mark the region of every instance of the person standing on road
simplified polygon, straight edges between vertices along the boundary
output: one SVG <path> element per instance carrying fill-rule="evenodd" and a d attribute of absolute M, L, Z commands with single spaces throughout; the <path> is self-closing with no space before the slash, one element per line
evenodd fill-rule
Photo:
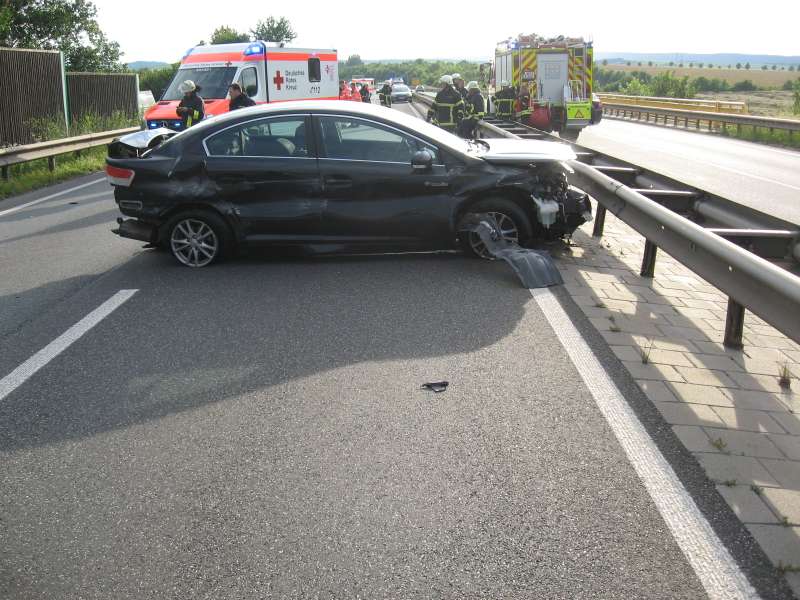
<path fill-rule="evenodd" d="M 390 82 L 387 79 L 379 91 L 379 97 L 381 105 L 391 108 L 391 92 L 392 90 Z"/>
<path fill-rule="evenodd" d="M 350 100 L 350 91 L 346 84 L 345 80 L 340 80 L 339 89 L 339 100 Z"/>
<path fill-rule="evenodd" d="M 470 81 L 466 87 L 467 90 L 466 113 L 461 125 L 460 132 L 461 137 L 468 139 L 474 139 L 476 134 L 476 128 L 479 121 L 485 117 L 485 104 L 483 96 L 481 95 L 477 81 Z"/>
<path fill-rule="evenodd" d="M 179 89 L 184 96 L 176 109 L 177 115 L 182 119 L 183 129 L 187 129 L 204 118 L 204 104 L 203 100 L 197 93 L 199 90 L 192 80 L 187 80 L 180 84 Z"/>
<path fill-rule="evenodd" d="M 514 108 L 516 100 L 516 94 L 507 81 L 502 81 L 501 86 L 501 90 L 492 98 L 495 105 L 495 113 L 498 119 L 513 120 Z"/>
<path fill-rule="evenodd" d="M 441 90 L 437 93 L 433 103 L 427 114 L 427 120 L 432 122 L 443 129 L 452 133 L 456 133 L 463 117 L 464 111 L 464 102 L 459 92 L 454 89 L 453 85 L 453 78 L 449 75 L 444 75 L 439 79 L 442 86 Z"/>
<path fill-rule="evenodd" d="M 459 73 L 452 74 L 454 89 L 457 90 L 466 104 L 467 91 L 465 86 L 465 82 L 463 78 Z"/>
<path fill-rule="evenodd" d="M 234 83 L 229 86 L 230 101 L 229 106 L 230 111 L 256 105 L 255 101 L 250 98 L 241 88 L 240 84 Z"/>
<path fill-rule="evenodd" d="M 361 84 L 360 93 L 362 102 L 367 103 L 371 103 L 371 97 L 368 86 L 365 82 Z"/>
<path fill-rule="evenodd" d="M 363 100 L 360 94 L 355 82 L 351 82 L 350 86 L 350 90 L 351 100 L 357 102 L 362 102 Z"/>

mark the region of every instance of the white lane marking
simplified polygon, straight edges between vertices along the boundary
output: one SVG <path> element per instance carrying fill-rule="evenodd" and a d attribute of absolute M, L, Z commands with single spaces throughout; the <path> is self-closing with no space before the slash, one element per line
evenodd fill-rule
<path fill-rule="evenodd" d="M 532 295 L 573 362 L 598 406 L 677 542 L 711 600 L 758 599 L 758 595 L 696 505 L 631 408 L 550 290 L 544 289 L 531 290 Z"/>
<path fill-rule="evenodd" d="M 41 203 L 63 195 L 107 180 L 103 178 L 96 180 L 67 189 L 29 202 L 6 210 L 0 211 L 0 217 Z"/>
<path fill-rule="evenodd" d="M 722 165 L 708 160 L 692 157 L 689 160 L 735 174 L 788 188 L 793 190 L 800 191 L 800 187 L 776 180 Z M 668 151 L 663 148 L 660 144 L 655 145 L 651 144 L 642 143 L 643 138 L 637 138 L 637 146 L 631 146 L 632 148 L 647 149 L 673 157 L 686 160 L 686 155 Z M 605 139 L 618 143 L 630 145 L 631 141 L 629 138 L 621 139 L 617 137 L 605 135 Z"/>
<path fill-rule="evenodd" d="M 81 337 L 135 294 L 138 289 L 126 289 L 118 292 L 58 337 L 36 353 L 6 376 L 0 380 L 0 401 L 1 401 Z"/>

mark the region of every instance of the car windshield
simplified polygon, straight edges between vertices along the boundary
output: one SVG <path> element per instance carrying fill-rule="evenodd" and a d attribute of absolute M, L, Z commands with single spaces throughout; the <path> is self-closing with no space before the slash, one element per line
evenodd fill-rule
<path fill-rule="evenodd" d="M 227 95 L 229 86 L 232 82 L 238 67 L 204 67 L 202 68 L 190 68 L 178 70 L 170 85 L 164 94 L 162 100 L 172 101 L 181 99 L 183 95 L 180 91 L 179 86 L 183 81 L 192 80 L 198 87 L 200 96 L 205 99 L 224 99 Z"/>
<path fill-rule="evenodd" d="M 407 85 L 394 85 L 392 89 L 396 92 L 406 92 L 410 91 Z"/>

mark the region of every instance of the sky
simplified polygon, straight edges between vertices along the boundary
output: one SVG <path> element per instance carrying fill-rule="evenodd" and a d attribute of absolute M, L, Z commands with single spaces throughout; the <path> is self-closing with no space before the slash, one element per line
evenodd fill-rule
<path fill-rule="evenodd" d="M 341 59 L 355 53 L 366 59 L 451 58 L 473 60 L 491 59 L 497 42 L 520 33 L 579 36 L 594 40 L 595 52 L 698 53 L 728 52 L 758 54 L 798 55 L 800 48 L 796 31 L 800 8 L 799 2 L 763 0 L 741 12 L 735 4 L 674 0 L 660 2 L 617 0 L 611 4 L 599 0 L 500 2 L 431 1 L 420 3 L 298 0 L 288 3 L 253 2 L 248 0 L 204 1 L 139 0 L 133 4 L 116 0 L 93 0 L 98 10 L 98 21 L 109 38 L 121 43 L 124 61 L 152 60 L 170 62 L 178 61 L 187 49 L 208 38 L 216 27 L 226 24 L 244 32 L 269 15 L 288 17 L 298 35 L 292 47 L 337 48 Z M 515 7 L 503 12 L 501 6 Z"/>

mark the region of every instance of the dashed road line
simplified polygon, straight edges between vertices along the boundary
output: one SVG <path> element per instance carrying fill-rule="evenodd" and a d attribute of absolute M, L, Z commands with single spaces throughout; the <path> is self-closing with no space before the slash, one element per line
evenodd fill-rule
<path fill-rule="evenodd" d="M 32 376 L 84 335 L 128 300 L 139 290 L 136 289 L 125 289 L 118 292 L 58 337 L 0 380 L 0 402 L 4 399 Z"/>
<path fill-rule="evenodd" d="M 545 288 L 530 291 L 579 373 L 671 532 L 710 598 L 714 600 L 754 600 L 760 597 L 716 534 L 651 438 L 615 384 L 551 291 Z"/>

